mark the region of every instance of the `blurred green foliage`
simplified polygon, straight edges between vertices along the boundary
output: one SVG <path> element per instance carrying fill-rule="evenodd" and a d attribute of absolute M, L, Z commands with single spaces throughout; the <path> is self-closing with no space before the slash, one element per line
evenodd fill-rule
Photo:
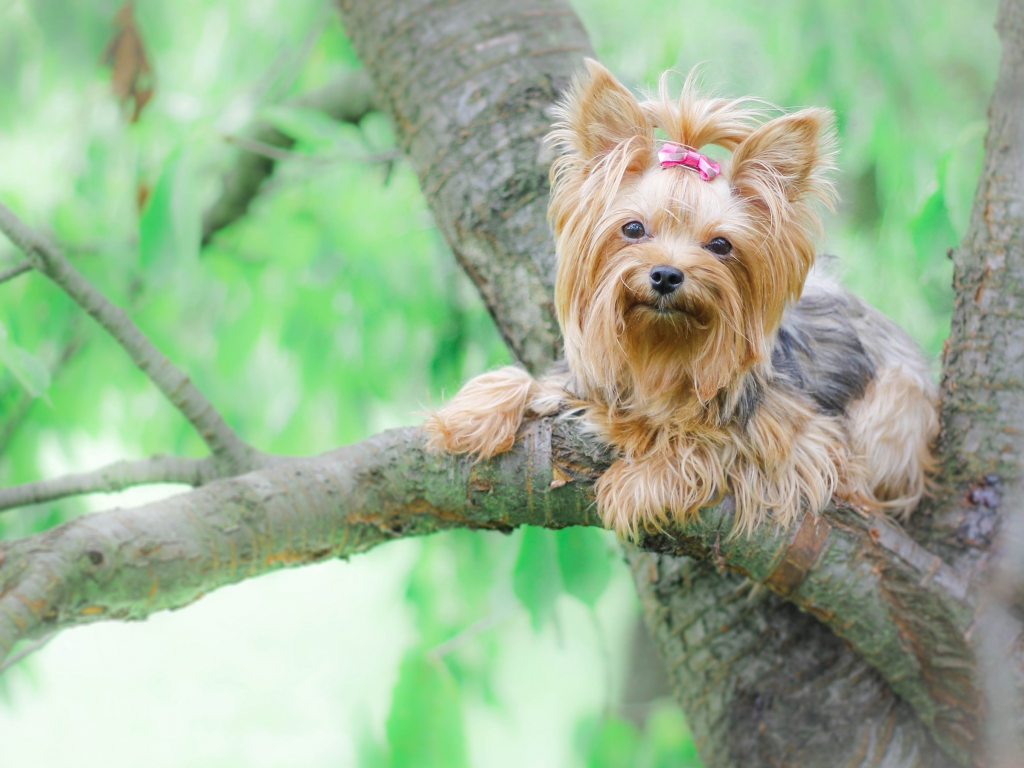
<path fill-rule="evenodd" d="M 460 695 L 458 685 L 444 663 L 414 649 L 408 653 L 401 666 L 398 680 L 393 693 L 393 702 L 386 726 L 392 768 L 463 768 L 468 765 L 462 719 Z"/>
<path fill-rule="evenodd" d="M 318 0 L 136 3 L 136 18 L 154 73 L 155 95 L 135 124 L 112 93 L 111 70 L 101 60 L 119 3 L 115 0 L 8 0 L 0 5 L 0 198 L 59 243 L 82 271 L 196 381 L 244 438 L 267 451 L 308 455 L 408 422 L 472 375 L 509 359 L 485 310 L 439 238 L 409 167 L 386 157 L 395 144 L 384 118 L 372 114 L 356 128 L 281 103 L 359 65 L 329 5 Z M 946 335 L 952 297 L 947 252 L 966 230 L 997 56 L 993 0 L 938 7 L 924 0 L 821 3 L 814 0 L 685 4 L 663 0 L 580 0 L 575 4 L 602 59 L 630 85 L 650 88 L 662 70 L 702 66 L 708 83 L 731 95 L 754 94 L 784 106 L 823 105 L 835 108 L 841 141 L 838 214 L 828 222 L 827 250 L 839 255 L 847 283 L 901 323 L 934 355 Z M 592 615 L 609 585 L 629 580 L 603 532 L 526 530 L 509 537 L 458 532 L 423 541 L 405 593 L 418 639 L 401 664 L 386 723 L 365 723 L 360 766 L 468 766 L 464 713 L 473 707 L 505 707 L 491 674 L 502 651 L 502 623 L 511 611 L 526 610 L 537 632 L 559 632 L 566 596 L 580 601 Z M 44 279 L 29 273 L 0 285 L 0 483 L 9 484 L 156 452 L 201 455 L 203 445 L 116 346 Z M 692 740 L 672 704 L 655 704 L 633 721 L 618 713 L 627 659 L 604 656 L 609 698 L 562 729 L 580 766 L 697 766 Z M 219 194 L 221 176 L 242 150 L 227 140 L 259 117 L 297 140 L 248 215 L 200 250 L 200 216 Z M 11 537 L 41 530 L 87 508 L 71 500 L 0 517 L 0 534 Z M 0 242 L 0 271 L 20 257 Z"/>
<path fill-rule="evenodd" d="M 586 718 L 577 725 L 575 739 L 586 768 L 700 768 L 700 762 L 691 736 L 679 709 L 669 702 L 662 702 L 652 709 L 642 730 L 631 721 L 617 717 Z"/>

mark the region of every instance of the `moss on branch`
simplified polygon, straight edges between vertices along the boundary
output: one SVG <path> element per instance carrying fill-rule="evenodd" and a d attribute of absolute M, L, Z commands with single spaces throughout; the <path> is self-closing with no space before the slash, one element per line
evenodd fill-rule
<path fill-rule="evenodd" d="M 487 461 L 429 453 L 419 429 L 394 430 L 315 458 L 290 460 L 132 510 L 116 510 L 75 520 L 41 534 L 0 545 L 0 656 L 9 653 L 15 643 L 81 624 L 110 619 L 140 620 L 156 611 L 183 607 L 216 588 L 282 568 L 360 553 L 390 540 L 456 528 L 508 531 L 525 524 L 558 528 L 575 525 L 599 525 L 592 486 L 609 461 L 600 449 L 582 442 L 568 424 L 542 419 L 526 425 L 514 450 Z M 822 516 L 809 515 L 789 532 L 766 526 L 749 536 L 730 537 L 734 508 L 729 500 L 666 532 L 642 536 L 637 545 L 650 551 L 705 559 L 762 583 L 820 619 L 875 666 L 949 749 L 964 752 L 975 729 L 976 697 L 964 632 L 966 586 L 940 562 L 883 519 L 868 520 L 843 509 L 830 509 Z"/>

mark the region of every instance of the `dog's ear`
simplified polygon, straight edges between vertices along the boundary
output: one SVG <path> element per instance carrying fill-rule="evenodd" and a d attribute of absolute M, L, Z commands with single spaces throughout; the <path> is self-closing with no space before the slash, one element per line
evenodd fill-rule
<path fill-rule="evenodd" d="M 819 199 L 827 205 L 832 203 L 833 187 L 826 175 L 833 167 L 833 116 L 829 109 L 811 108 L 774 119 L 762 125 L 750 134 L 733 152 L 730 179 L 733 189 L 741 196 L 752 200 L 767 208 L 773 220 L 778 221 L 782 204 Z"/>
<path fill-rule="evenodd" d="M 584 161 L 588 161 L 611 150 L 621 142 L 632 137 L 654 136 L 652 130 L 637 100 L 603 65 L 592 59 L 585 59 L 587 71 L 578 76 L 559 107 L 561 122 L 558 138 L 565 144 L 576 150 Z"/>

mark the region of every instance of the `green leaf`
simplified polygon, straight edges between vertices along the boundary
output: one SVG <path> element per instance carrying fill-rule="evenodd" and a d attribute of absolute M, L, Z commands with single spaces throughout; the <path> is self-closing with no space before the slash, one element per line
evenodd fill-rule
<path fill-rule="evenodd" d="M 548 620 L 553 617 L 556 600 L 562 588 L 552 531 L 532 526 L 524 526 L 519 551 L 513 572 L 513 589 L 516 596 L 529 612 L 534 630 L 539 631 Z"/>
<path fill-rule="evenodd" d="M 50 372 L 42 361 L 11 341 L 4 326 L 0 323 L 0 365 L 7 368 L 26 391 L 33 397 L 43 396 L 50 387 Z"/>
<path fill-rule="evenodd" d="M 701 764 L 690 732 L 680 709 L 675 703 L 670 701 L 654 706 L 648 715 L 645 725 L 644 739 L 650 755 L 649 765 L 653 768 L 700 768 Z"/>
<path fill-rule="evenodd" d="M 959 238 L 966 234 L 983 158 L 983 145 L 987 126 L 986 122 L 980 120 L 968 125 L 961 133 L 954 145 L 951 159 L 940 167 L 940 172 L 945 171 L 942 185 L 945 205 L 954 230 Z"/>
<path fill-rule="evenodd" d="M 468 765 L 459 691 L 454 681 L 440 660 L 427 658 L 421 650 L 415 649 L 406 654 L 400 667 L 399 678 L 394 689 L 391 708 L 386 724 L 387 740 L 391 750 L 393 768 L 462 768 Z"/>
<path fill-rule="evenodd" d="M 564 590 L 588 606 L 593 608 L 606 589 L 611 579 L 611 552 L 604 534 L 595 528 L 577 526 L 558 531 L 555 536 L 558 563 Z"/>
<path fill-rule="evenodd" d="M 357 711 L 355 726 L 351 729 L 355 734 L 356 765 L 360 768 L 390 768 L 390 757 L 385 745 L 380 743 L 369 722 L 368 712 L 364 709 Z"/>
<path fill-rule="evenodd" d="M 582 754 L 586 768 L 636 768 L 641 747 L 641 739 L 638 730 L 631 722 L 615 717 L 600 719 L 592 717 L 586 718 L 578 725 L 575 740 Z"/>
<path fill-rule="evenodd" d="M 958 238 L 951 221 L 944 200 L 943 190 L 939 188 L 928 197 L 918 214 L 910 222 L 910 235 L 920 264 L 926 264 L 942 258 L 948 248 L 955 247 L 958 243 Z"/>
<path fill-rule="evenodd" d="M 176 271 L 185 263 L 193 263 L 198 259 L 201 237 L 201 210 L 194 185 L 194 179 L 186 151 L 180 145 L 167 158 L 139 221 L 139 251 L 141 264 L 145 270 L 155 269 L 158 273 Z"/>

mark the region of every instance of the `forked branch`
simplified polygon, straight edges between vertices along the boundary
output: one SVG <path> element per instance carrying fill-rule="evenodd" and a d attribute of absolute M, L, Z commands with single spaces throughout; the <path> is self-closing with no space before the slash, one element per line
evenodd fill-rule
<path fill-rule="evenodd" d="M 117 510 L 80 518 L 40 534 L 0 545 L 0 658 L 16 644 L 64 628 L 105 619 L 141 619 L 158 610 L 182 607 L 215 588 L 277 569 L 361 552 L 387 541 L 456 527 L 508 531 L 524 523 L 556 528 L 574 525 L 600 525 L 593 502 L 593 482 L 607 466 L 607 458 L 578 438 L 569 425 L 543 419 L 526 425 L 514 450 L 484 462 L 428 453 L 419 429 L 395 430 L 318 457 L 287 461 L 132 510 Z M 884 520 L 867 520 L 842 509 L 830 509 L 822 516 L 808 515 L 790 532 L 764 526 L 749 537 L 731 537 L 732 505 L 726 502 L 666 534 L 644 536 L 638 544 L 645 549 L 710 559 L 769 587 L 824 621 L 882 673 L 949 749 L 964 754 L 975 729 L 976 695 L 965 631 L 971 613 L 963 607 L 968 587 L 942 563 Z"/>
<path fill-rule="evenodd" d="M 209 401 L 191 382 L 188 377 L 154 346 L 122 309 L 112 304 L 76 270 L 54 246 L 23 223 L 9 208 L 0 203 L 0 228 L 16 246 L 20 248 L 34 267 L 53 281 L 104 328 L 125 350 L 133 361 L 192 425 L 211 451 L 216 460 L 237 471 L 243 471 L 259 465 L 259 454 L 236 435 Z"/>
<path fill-rule="evenodd" d="M 162 483 L 184 484 L 196 487 L 226 475 L 224 471 L 212 457 L 200 458 L 186 458 L 166 456 L 155 456 L 135 461 L 119 461 L 94 470 L 0 489 L 0 511 L 84 494 L 117 492 L 130 487 Z"/>
<path fill-rule="evenodd" d="M 217 232 L 243 216 L 274 169 L 276 159 L 244 150 L 224 177 L 222 194 L 203 215 L 203 242 L 208 243 Z M 323 87 L 288 101 L 286 105 L 319 111 L 341 122 L 357 123 L 375 108 L 372 86 L 365 72 L 358 70 L 341 75 Z M 243 136 L 241 140 L 254 142 L 254 146 L 264 146 L 283 151 L 294 144 L 294 140 L 264 122 L 256 122 Z M 0 428 L 0 455 L 30 406 L 32 398 L 26 395 L 20 399 L 13 412 Z M 0 285 L 33 270 L 33 258 L 27 258 L 0 270 Z M 9 223 L 21 230 L 23 241 L 46 246 L 59 255 L 56 249 L 37 234 L 30 231 L 7 210 Z M 393 158 L 389 155 L 360 157 L 366 162 Z M 238 469 L 252 468 L 244 463 Z M 231 444 L 231 436 L 222 435 Z M 226 476 L 218 472 L 217 477 Z"/>
<path fill-rule="evenodd" d="M 31 270 L 33 265 L 30 260 L 26 259 L 0 271 L 0 284 L 7 282 Z"/>

